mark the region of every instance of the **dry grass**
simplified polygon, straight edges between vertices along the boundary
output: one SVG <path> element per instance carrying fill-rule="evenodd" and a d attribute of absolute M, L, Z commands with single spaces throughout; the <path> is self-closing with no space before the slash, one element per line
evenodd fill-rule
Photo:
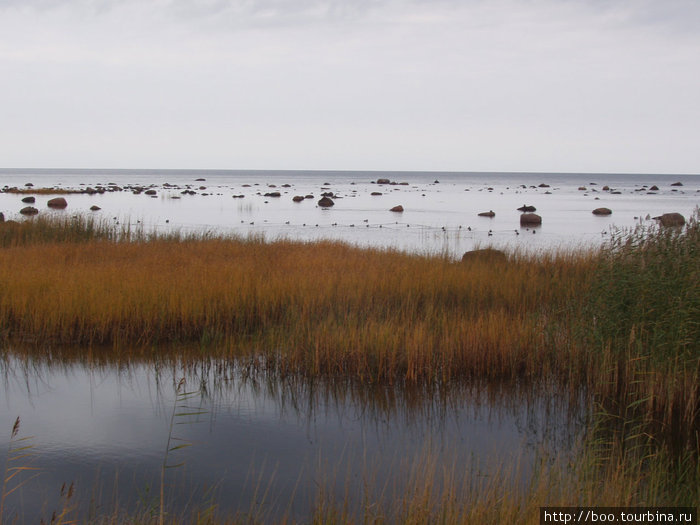
<path fill-rule="evenodd" d="M 449 380 L 466 375 L 506 376 L 540 374 L 543 366 L 554 366 L 547 339 L 559 337 L 552 324 L 579 291 L 581 280 L 593 263 L 590 256 L 574 254 L 535 261 L 518 261 L 496 267 L 486 263 L 461 264 L 444 259 L 358 249 L 330 241 L 310 244 L 279 242 L 274 244 L 228 239 L 188 240 L 153 240 L 149 242 L 117 242 L 98 239 L 85 242 L 39 242 L 10 246 L 0 251 L 0 323 L 9 339 L 81 345 L 142 345 L 179 341 L 218 341 L 234 351 L 262 351 L 280 367 L 298 372 L 359 375 L 371 380 Z"/>

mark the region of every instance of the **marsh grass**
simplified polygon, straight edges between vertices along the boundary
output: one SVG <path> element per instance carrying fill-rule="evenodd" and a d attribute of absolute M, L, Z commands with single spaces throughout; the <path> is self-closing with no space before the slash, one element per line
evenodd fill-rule
<path fill-rule="evenodd" d="M 529 375 L 555 363 L 545 344 L 548 337 L 559 337 L 552 322 L 578 291 L 578 282 L 592 261 L 590 256 L 543 257 L 535 263 L 516 259 L 497 268 L 486 264 L 463 265 L 442 257 L 426 257 L 388 251 L 364 250 L 333 242 L 297 243 L 285 241 L 269 244 L 254 239 L 165 237 L 110 230 L 108 226 L 77 219 L 58 225 L 59 235 L 51 232 L 51 220 L 20 224 L 17 233 L 2 231 L 5 247 L 0 253 L 0 319 L 8 339 L 84 345 L 142 345 L 197 341 L 233 352 L 263 352 L 268 362 L 285 370 L 315 374 L 358 374 L 372 381 L 425 380 L 445 382 L 466 375 Z"/>
<path fill-rule="evenodd" d="M 38 475 L 38 468 L 30 466 L 35 456 L 34 446 L 32 442 L 34 436 L 29 436 L 19 437 L 20 427 L 20 419 L 18 416 L 13 425 L 10 435 L 3 474 L 2 491 L 0 494 L 0 525 L 2 525 L 5 514 L 5 503 L 8 497 L 14 492 L 20 489 L 32 479 Z M 28 476 L 21 477 L 25 474 L 30 474 Z"/>
<path fill-rule="evenodd" d="M 640 463 L 669 462 L 682 458 L 683 468 L 673 468 L 680 480 L 688 477 L 687 466 L 698 480 L 697 463 L 700 444 L 700 230 L 697 212 L 683 228 L 639 227 L 631 231 L 616 232 L 599 257 L 588 301 L 582 317 L 592 320 L 584 340 L 588 342 L 590 359 L 597 363 L 595 389 L 598 405 L 598 431 L 606 436 L 608 455 L 615 458 L 636 457 Z"/>
<path fill-rule="evenodd" d="M 563 467 L 546 475 L 564 480 L 552 487 L 540 477 L 528 498 L 549 503 L 570 501 L 552 493 L 566 486 L 590 504 L 623 505 L 697 501 L 700 400 L 700 238 L 697 214 L 681 229 L 648 228 L 616 233 L 603 249 L 534 254 L 510 253 L 507 261 L 456 262 L 444 256 L 413 255 L 387 250 L 358 249 L 338 242 L 275 242 L 200 234 L 146 234 L 80 218 L 34 220 L 0 227 L 0 334 L 8 343 L 24 342 L 28 353 L 78 347 L 94 356 L 103 351 L 119 358 L 164 352 L 168 344 L 197 344 L 202 355 L 237 359 L 256 371 L 273 372 L 281 377 L 356 379 L 365 384 L 448 386 L 476 379 L 488 382 L 515 381 L 531 386 L 552 381 L 573 396 L 584 391 L 596 408 L 585 455 L 574 475 Z M 440 491 L 392 497 L 392 501 L 405 501 L 407 507 L 394 515 L 409 522 L 498 522 L 489 504 L 498 502 L 508 518 L 529 507 L 513 494 L 482 493 L 467 513 L 442 501 L 436 508 L 431 495 Z M 329 502 L 321 504 L 316 523 L 344 522 L 346 514 Z M 413 510 L 408 501 L 432 501 Z M 448 509 L 446 515 L 434 515 L 433 508 Z M 433 486 L 432 477 L 421 483 Z"/>
<path fill-rule="evenodd" d="M 170 463 L 171 456 L 177 451 L 192 446 L 192 442 L 175 434 L 176 426 L 193 423 L 191 419 L 207 413 L 201 406 L 193 406 L 188 403 L 192 400 L 201 397 L 201 390 L 186 391 L 186 378 L 180 378 L 175 387 L 175 398 L 169 422 L 168 434 L 160 472 L 159 515 L 158 521 L 159 525 L 164 525 L 166 516 L 165 488 L 166 484 L 166 471 L 178 468 L 185 465 L 185 460 L 175 463 Z"/>

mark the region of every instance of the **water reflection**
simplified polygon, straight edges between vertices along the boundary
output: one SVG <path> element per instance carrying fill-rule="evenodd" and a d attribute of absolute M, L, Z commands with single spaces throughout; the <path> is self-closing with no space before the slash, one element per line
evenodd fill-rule
<path fill-rule="evenodd" d="M 421 386 L 366 384 L 350 378 L 318 379 L 274 375 L 248 363 L 219 359 L 75 359 L 50 354 L 31 358 L 7 352 L 1 362 L 4 402 L 0 408 L 0 446 L 6 456 L 13 420 L 21 417 L 21 436 L 33 436 L 33 464 L 41 473 L 7 499 L 5 511 L 33 523 L 61 506 L 60 487 L 74 482 L 78 515 L 143 510 L 157 504 L 160 472 L 169 435 L 190 446 L 169 452 L 168 462 L 183 466 L 166 471 L 166 498 L 170 512 L 181 512 L 207 501 L 215 501 L 224 514 L 251 510 L 270 520 L 286 512 L 302 518 L 310 514 L 321 489 L 341 501 L 356 504 L 371 480 L 372 491 L 385 492 L 407 482 L 406 472 L 423 460 L 487 474 L 492 468 L 513 467 L 514 483 L 525 483 L 538 452 L 544 449 L 554 454 L 571 450 L 580 434 L 584 417 L 581 400 L 554 392 L 552 385 L 468 384 Z M 176 387 L 182 377 L 190 398 L 178 400 Z M 171 431 L 170 422 L 173 412 L 191 414 L 176 417 Z"/>

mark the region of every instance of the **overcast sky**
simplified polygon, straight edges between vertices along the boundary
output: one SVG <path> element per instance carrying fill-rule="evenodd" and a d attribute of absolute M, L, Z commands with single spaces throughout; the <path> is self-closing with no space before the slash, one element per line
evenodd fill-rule
<path fill-rule="evenodd" d="M 0 167 L 319 169 L 700 173 L 700 0 L 60 0 L 0 0 Z"/>

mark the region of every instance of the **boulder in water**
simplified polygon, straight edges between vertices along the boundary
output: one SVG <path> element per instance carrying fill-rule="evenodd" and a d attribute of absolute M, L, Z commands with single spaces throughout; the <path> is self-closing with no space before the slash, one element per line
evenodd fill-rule
<path fill-rule="evenodd" d="M 539 225 L 542 223 L 542 219 L 540 215 L 533 213 L 525 213 L 520 216 L 520 225 Z"/>
<path fill-rule="evenodd" d="M 659 221 L 662 226 L 666 227 L 683 226 L 686 222 L 684 217 L 682 214 L 673 212 L 675 213 L 666 213 L 660 216 L 653 218 Z"/>
<path fill-rule="evenodd" d="M 67 202 L 65 198 L 61 197 L 51 199 L 47 202 L 47 206 L 51 208 L 58 209 L 63 209 L 67 207 Z"/>

